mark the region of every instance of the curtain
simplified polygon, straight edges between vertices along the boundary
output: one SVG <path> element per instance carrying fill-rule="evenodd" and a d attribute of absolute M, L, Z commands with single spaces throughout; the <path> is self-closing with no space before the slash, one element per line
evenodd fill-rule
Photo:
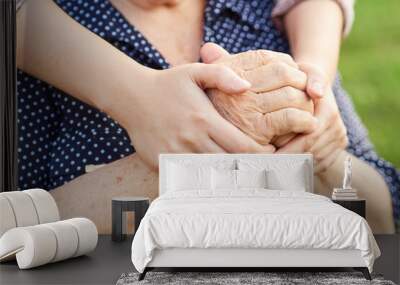
<path fill-rule="evenodd" d="M 16 17 L 15 0 L 0 0 L 0 191 L 13 191 L 17 190 L 17 142 L 18 138 L 17 133 L 17 111 L 16 88 L 16 38 L 15 40 Z"/>

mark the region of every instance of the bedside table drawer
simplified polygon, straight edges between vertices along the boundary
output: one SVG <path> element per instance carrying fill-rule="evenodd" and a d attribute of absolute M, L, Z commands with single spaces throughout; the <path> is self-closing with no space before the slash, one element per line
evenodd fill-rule
<path fill-rule="evenodd" d="M 340 200 L 332 199 L 333 202 L 340 205 L 345 208 L 356 213 L 364 218 L 366 218 L 366 201 L 365 199 L 349 200 Z"/>

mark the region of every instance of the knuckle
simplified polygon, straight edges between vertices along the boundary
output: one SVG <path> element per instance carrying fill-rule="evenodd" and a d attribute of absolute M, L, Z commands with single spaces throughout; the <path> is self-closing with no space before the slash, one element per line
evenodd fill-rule
<path fill-rule="evenodd" d="M 271 115 L 270 113 L 266 113 L 264 116 L 266 126 L 268 127 L 266 128 L 272 128 L 272 124 Z"/>
<path fill-rule="evenodd" d="M 178 137 L 179 141 L 186 145 L 194 145 L 196 142 L 196 137 L 193 133 L 193 132 L 185 130 L 181 130 L 178 134 Z"/>
<path fill-rule="evenodd" d="M 266 113 L 264 116 L 265 123 L 266 129 L 266 131 L 270 132 L 274 134 L 275 133 L 273 121 L 272 116 L 270 113 Z"/>
<path fill-rule="evenodd" d="M 314 156 L 314 160 L 318 163 L 322 161 L 323 160 L 323 156 L 319 153 L 315 154 L 313 154 Z"/>
<path fill-rule="evenodd" d="M 265 62 L 271 60 L 272 56 L 271 52 L 264 50 L 254 50 L 250 52 L 252 52 L 252 56 L 256 58 L 257 60 L 261 60 L 261 62 Z"/>
<path fill-rule="evenodd" d="M 286 99 L 287 100 L 292 102 L 293 101 L 298 101 L 299 99 L 298 93 L 296 89 L 290 86 L 286 86 L 282 88 L 282 92 L 283 92 Z"/>
<path fill-rule="evenodd" d="M 208 127 L 208 123 L 209 121 L 208 116 L 204 113 L 195 113 L 191 115 L 191 120 L 197 129 L 204 129 Z"/>
<path fill-rule="evenodd" d="M 336 121 L 340 119 L 340 116 L 338 112 L 332 112 L 330 116 L 329 122 L 332 124 L 336 122 Z"/>
<path fill-rule="evenodd" d="M 291 124 L 291 123 L 296 121 L 297 115 L 297 111 L 296 109 L 292 109 L 288 108 L 283 111 L 283 123 Z"/>
<path fill-rule="evenodd" d="M 289 73 L 288 70 L 287 65 L 281 62 L 278 62 L 273 65 L 274 72 L 277 77 L 283 81 L 288 81 L 289 77 Z"/>
<path fill-rule="evenodd" d="M 321 173 L 326 172 L 328 170 L 328 166 L 324 163 L 321 163 L 320 166 L 319 171 L 317 172 Z"/>
<path fill-rule="evenodd" d="M 316 140 L 316 137 L 311 135 L 310 135 L 306 137 L 305 142 L 305 150 L 309 150 L 314 144 Z"/>

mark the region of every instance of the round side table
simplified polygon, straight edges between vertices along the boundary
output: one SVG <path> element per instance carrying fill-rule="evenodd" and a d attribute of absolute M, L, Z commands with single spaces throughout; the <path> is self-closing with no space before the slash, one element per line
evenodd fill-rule
<path fill-rule="evenodd" d="M 136 232 L 142 219 L 144 216 L 149 206 L 150 200 L 146 197 L 113 197 L 112 200 L 112 241 L 122 241 L 126 239 L 125 229 L 126 227 L 126 221 L 124 212 L 135 212 L 135 232 Z"/>

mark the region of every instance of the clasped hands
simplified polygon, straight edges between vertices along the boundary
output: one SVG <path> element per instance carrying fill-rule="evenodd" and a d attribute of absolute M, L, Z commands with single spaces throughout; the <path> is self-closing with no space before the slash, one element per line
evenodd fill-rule
<path fill-rule="evenodd" d="M 164 70 L 144 69 L 141 78 L 133 81 L 126 91 L 131 94 L 129 102 L 119 104 L 120 117 L 139 156 L 150 167 L 156 169 L 158 165 L 158 154 L 165 153 L 297 153 L 312 152 L 316 163 L 316 172 L 324 171 L 334 162 L 339 152 L 343 150 L 347 143 L 346 130 L 340 116 L 332 91 L 324 86 L 323 76 L 311 65 L 295 63 L 289 55 L 268 51 L 252 51 L 231 55 L 217 45 L 208 43 L 201 48 L 202 63 L 191 63 Z"/>

